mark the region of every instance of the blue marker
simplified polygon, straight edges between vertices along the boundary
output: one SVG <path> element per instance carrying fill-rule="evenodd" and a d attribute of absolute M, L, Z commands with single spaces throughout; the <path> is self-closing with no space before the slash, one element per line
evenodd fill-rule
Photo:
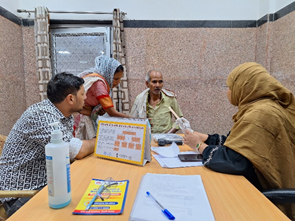
<path fill-rule="evenodd" d="M 173 220 L 176 218 L 166 209 L 152 196 L 150 192 L 147 191 L 146 194 L 152 198 L 161 208 L 161 210 L 164 214 L 169 220 Z"/>

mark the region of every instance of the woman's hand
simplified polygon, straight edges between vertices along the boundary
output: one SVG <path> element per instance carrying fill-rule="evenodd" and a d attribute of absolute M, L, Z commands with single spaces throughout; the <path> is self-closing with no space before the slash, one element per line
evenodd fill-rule
<path fill-rule="evenodd" d="M 105 114 L 107 112 L 101 107 L 100 107 L 97 112 L 99 116 L 101 116 Z"/>
<path fill-rule="evenodd" d="M 202 142 L 202 137 L 200 133 L 196 132 L 191 132 L 188 128 L 185 132 L 184 139 L 184 143 L 186 144 L 193 149 L 196 150 L 196 146 L 197 144 Z"/>
<path fill-rule="evenodd" d="M 108 113 L 109 116 L 113 117 L 117 117 L 130 118 L 130 116 L 126 114 L 119 112 L 113 107 L 110 107 L 104 110 Z"/>
<path fill-rule="evenodd" d="M 90 116 L 92 111 L 93 107 L 89 106 L 83 106 L 83 108 L 80 112 L 79 110 L 79 113 L 87 116 Z"/>
<path fill-rule="evenodd" d="M 196 150 L 196 148 L 197 144 L 201 143 L 198 150 L 202 154 L 204 150 L 208 145 L 204 143 L 202 142 L 204 142 L 208 139 L 208 135 L 206 134 L 201 133 L 197 132 L 196 131 L 192 132 L 188 129 L 187 128 L 184 138 L 184 143 L 186 144 L 194 150 Z"/>

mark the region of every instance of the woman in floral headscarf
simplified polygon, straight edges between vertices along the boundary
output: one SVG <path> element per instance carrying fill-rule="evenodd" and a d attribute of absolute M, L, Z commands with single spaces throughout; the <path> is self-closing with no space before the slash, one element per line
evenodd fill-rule
<path fill-rule="evenodd" d="M 83 108 L 75 118 L 75 137 L 82 139 L 91 139 L 96 136 L 97 121 L 98 115 L 102 115 L 106 112 L 109 116 L 116 117 L 130 117 L 123 113 L 118 112 L 114 107 L 111 96 L 112 94 L 112 88 L 118 86 L 123 76 L 123 66 L 116 60 L 102 55 L 95 58 L 95 68 L 90 69 L 83 72 L 78 75 L 83 78 L 85 82 L 84 85 L 87 98 L 85 100 L 85 104 Z"/>
<path fill-rule="evenodd" d="M 231 104 L 238 107 L 238 111 L 233 117 L 234 124 L 228 136 L 211 135 L 195 132 L 193 133 L 187 130 L 184 138 L 184 142 L 193 148 L 197 147 L 200 153 L 203 154 L 203 164 L 207 167 L 215 171 L 231 174 L 243 175 L 254 185 L 260 190 L 290 188 L 295 188 L 295 102 L 293 94 L 278 81 L 269 74 L 266 69 L 259 64 L 252 62 L 239 65 L 228 75 L 227 82 L 228 90 L 227 95 Z M 291 204 L 277 206 L 290 218 L 295 221 L 295 206 Z"/>

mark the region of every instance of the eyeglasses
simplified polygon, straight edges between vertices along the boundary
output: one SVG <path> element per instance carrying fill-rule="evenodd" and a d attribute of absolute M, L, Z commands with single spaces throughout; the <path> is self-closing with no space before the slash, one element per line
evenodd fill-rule
<path fill-rule="evenodd" d="M 100 186 L 95 194 L 91 200 L 88 205 L 87 205 L 85 210 L 89 210 L 92 204 L 93 204 L 97 197 L 101 197 L 99 198 L 103 201 L 107 199 L 111 196 L 111 192 L 109 188 L 111 187 L 113 188 L 117 186 L 118 182 L 114 181 L 111 177 L 109 177 L 104 180 L 98 182 L 102 182 Z"/>
<path fill-rule="evenodd" d="M 109 188 L 109 187 L 113 187 L 113 188 L 117 186 L 118 182 L 116 182 L 116 181 L 111 178 L 113 177 L 109 177 L 104 180 L 102 185 L 101 186 L 98 190 L 97 192 L 99 192 L 98 194 L 98 195 L 101 199 L 103 202 L 106 198 L 107 199 L 111 196 L 111 192 Z M 101 188 L 102 188 L 101 191 L 99 191 L 100 189 Z"/>

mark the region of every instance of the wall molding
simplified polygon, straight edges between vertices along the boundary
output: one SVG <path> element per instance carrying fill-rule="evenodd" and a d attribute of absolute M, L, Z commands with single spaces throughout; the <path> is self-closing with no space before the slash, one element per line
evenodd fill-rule
<path fill-rule="evenodd" d="M 257 25 L 257 21 L 255 20 L 201 20 L 124 20 L 124 28 L 241 28 L 256 27 Z"/>
<path fill-rule="evenodd" d="M 22 21 L 21 23 L 21 18 L 20 18 L 9 11 L 0 6 L 0 16 L 1 16 L 9 20 L 18 25 L 21 25 Z"/>
<path fill-rule="evenodd" d="M 294 11 L 295 11 L 295 1 L 281 9 L 275 13 L 271 14 L 267 14 L 257 20 L 124 20 L 124 27 L 127 28 L 247 28 L 258 27 L 268 22 L 272 22 L 277 20 L 281 18 Z M 34 19 L 23 19 L 15 15 L 9 11 L 0 6 L 0 16 L 4 17 L 9 20 L 20 26 L 34 26 Z M 112 20 L 51 20 L 51 24 L 55 25 L 60 24 L 81 24 L 85 25 L 89 24 L 108 25 L 112 24 Z"/>

